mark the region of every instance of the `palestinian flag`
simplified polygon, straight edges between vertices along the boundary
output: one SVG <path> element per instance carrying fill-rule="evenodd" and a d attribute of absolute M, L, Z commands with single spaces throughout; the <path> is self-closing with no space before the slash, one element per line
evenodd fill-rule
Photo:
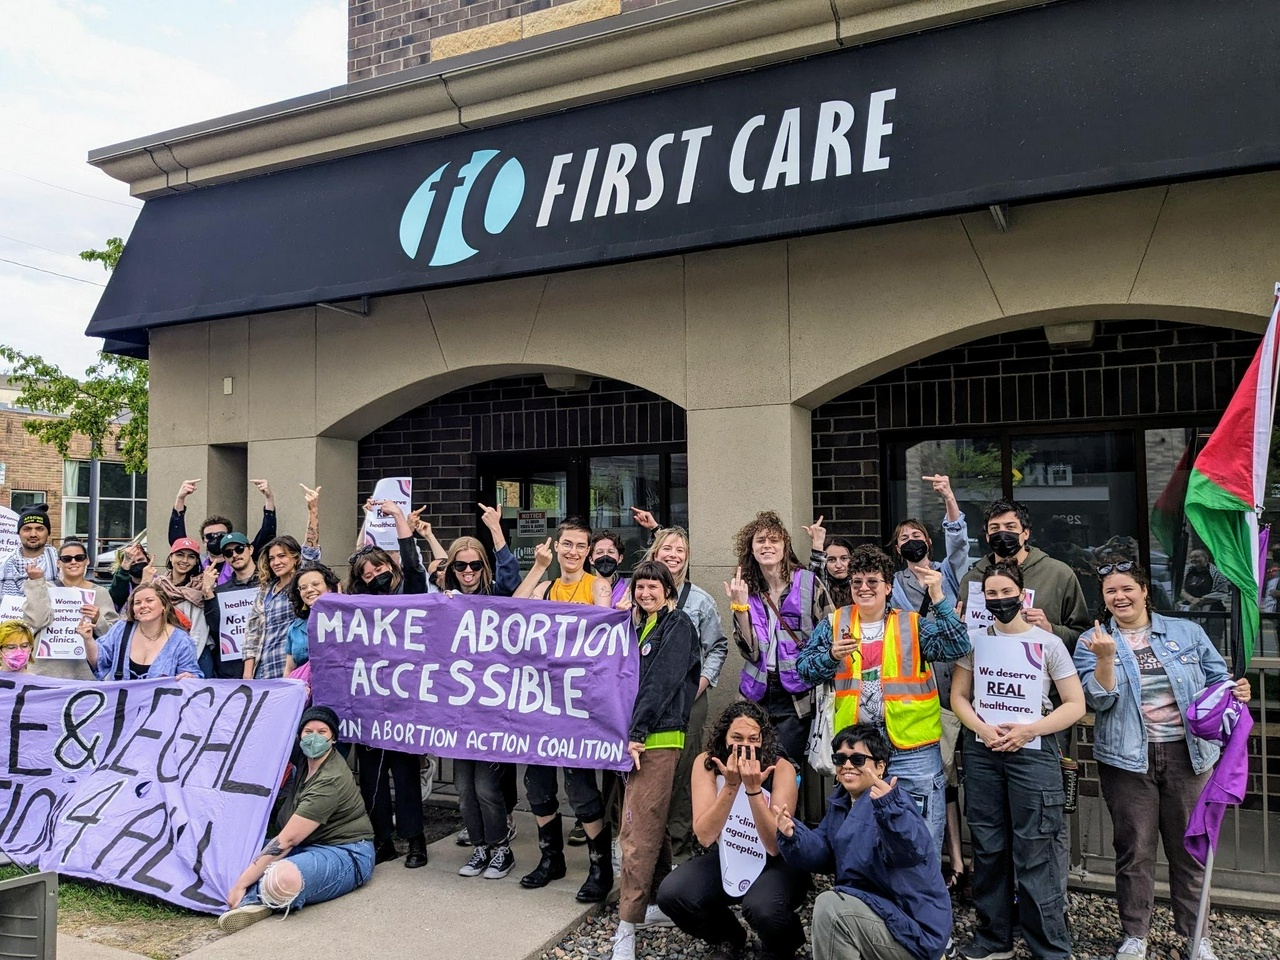
<path fill-rule="evenodd" d="M 1240 591 L 1243 663 L 1247 668 L 1260 628 L 1259 599 L 1265 576 L 1260 568 L 1258 517 L 1262 509 L 1276 400 L 1278 361 L 1277 317 L 1280 312 L 1280 284 L 1276 284 L 1276 300 L 1263 341 L 1222 418 L 1197 457 L 1188 482 L 1185 507 L 1187 518 L 1210 552 L 1217 567 Z"/>

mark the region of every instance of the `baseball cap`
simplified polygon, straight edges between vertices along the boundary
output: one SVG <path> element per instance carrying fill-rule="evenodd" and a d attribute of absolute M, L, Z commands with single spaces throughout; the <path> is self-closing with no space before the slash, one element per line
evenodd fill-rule
<path fill-rule="evenodd" d="M 183 537 L 173 542 L 169 552 L 170 555 L 183 550 L 189 551 L 195 553 L 198 557 L 200 554 L 200 549 L 197 543 L 192 539 L 188 537 Z"/>
<path fill-rule="evenodd" d="M 248 539 L 243 533 L 237 532 L 233 532 L 223 536 L 219 544 L 219 552 L 224 551 L 230 546 L 234 544 L 239 544 L 247 547 L 251 545 Z"/>

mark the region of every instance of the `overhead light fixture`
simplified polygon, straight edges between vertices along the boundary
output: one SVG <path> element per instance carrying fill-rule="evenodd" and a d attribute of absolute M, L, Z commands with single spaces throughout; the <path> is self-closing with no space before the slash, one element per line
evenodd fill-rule
<path fill-rule="evenodd" d="M 590 388 L 592 381 L 591 375 L 570 373 L 544 373 L 544 381 L 549 389 L 561 392 L 583 392 Z"/>
<path fill-rule="evenodd" d="M 1050 346 L 1063 348 L 1092 345 L 1096 331 L 1096 321 L 1089 320 L 1063 323 L 1044 326 L 1044 331 Z"/>

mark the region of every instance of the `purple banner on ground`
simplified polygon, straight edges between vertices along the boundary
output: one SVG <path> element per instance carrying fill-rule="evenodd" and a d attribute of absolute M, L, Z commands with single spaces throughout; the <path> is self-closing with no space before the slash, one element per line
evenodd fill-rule
<path fill-rule="evenodd" d="M 143 892 L 191 909 L 215 913 L 226 909 L 226 895 L 262 845 L 274 797 L 287 761 L 306 696 L 305 685 L 288 680 L 251 682 L 147 680 L 119 683 L 87 683 L 5 672 L 0 678 L 0 774 L 0 850 L 20 865 L 96 880 Z"/>
<path fill-rule="evenodd" d="M 466 595 L 346 596 L 331 593 L 317 600 L 308 622 L 314 703 L 334 707 L 343 723 L 343 739 L 369 746 L 455 758 L 620 770 L 631 769 L 626 743 L 640 669 L 634 631 L 628 613 L 579 604 Z"/>

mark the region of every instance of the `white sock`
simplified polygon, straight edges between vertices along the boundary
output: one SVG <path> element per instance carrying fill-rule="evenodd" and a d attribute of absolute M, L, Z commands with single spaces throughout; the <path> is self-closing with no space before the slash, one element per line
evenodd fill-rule
<path fill-rule="evenodd" d="M 629 937 L 635 937 L 636 927 L 634 922 L 619 921 L 615 939 L 620 940 Z"/>

